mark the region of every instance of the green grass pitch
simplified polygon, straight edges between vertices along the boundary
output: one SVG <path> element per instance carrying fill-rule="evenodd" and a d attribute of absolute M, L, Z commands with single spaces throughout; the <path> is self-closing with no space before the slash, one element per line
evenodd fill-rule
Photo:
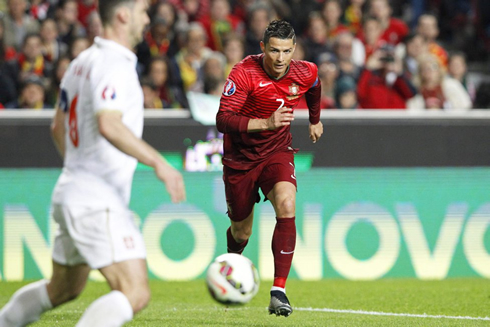
<path fill-rule="evenodd" d="M 266 309 L 269 301 L 270 282 L 263 281 L 258 295 L 247 305 L 227 308 L 214 302 L 208 294 L 203 280 L 188 282 L 173 282 L 151 281 L 152 299 L 150 305 L 126 326 L 309 326 L 490 326 L 490 289 L 490 279 L 449 279 L 441 281 L 423 281 L 411 279 L 385 279 L 377 281 L 357 282 L 342 280 L 326 280 L 314 282 L 308 282 L 293 280 L 288 281 L 288 295 L 295 311 L 287 318 L 269 315 Z M 74 326 L 88 304 L 109 290 L 105 284 L 90 282 L 80 297 L 76 300 L 45 314 L 39 322 L 32 325 L 36 327 L 47 326 Z M 0 306 L 4 305 L 15 291 L 26 283 L 0 282 Z"/>

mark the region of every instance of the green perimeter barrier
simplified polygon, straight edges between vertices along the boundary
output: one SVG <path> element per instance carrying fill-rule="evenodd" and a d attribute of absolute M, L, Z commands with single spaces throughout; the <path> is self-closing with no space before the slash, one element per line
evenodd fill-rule
<path fill-rule="evenodd" d="M 298 235 L 291 277 L 306 280 L 316 280 L 324 278 L 342 278 L 354 280 L 370 280 L 387 277 L 413 277 L 421 279 L 443 279 L 449 277 L 490 277 L 490 168 L 338 168 L 332 169 L 316 169 L 298 173 L 297 215 L 296 220 Z M 188 200 L 185 204 L 172 205 L 164 188 L 151 171 L 139 170 L 135 175 L 131 205 L 134 211 L 147 245 L 149 271 L 152 278 L 167 280 L 190 280 L 203 277 L 208 265 L 214 257 L 226 251 L 225 232 L 229 225 L 226 209 L 223 185 L 220 172 L 185 173 Z M 60 169 L 0 169 L 0 279 L 9 281 L 49 277 L 51 273 L 51 246 L 57 228 L 50 218 L 50 197 Z M 273 262 L 270 247 L 275 218 L 270 202 L 262 202 L 256 207 L 253 235 L 244 253 L 257 265 L 262 279 L 271 279 L 273 275 Z M 99 279 L 101 275 L 93 274 L 92 279 Z"/>

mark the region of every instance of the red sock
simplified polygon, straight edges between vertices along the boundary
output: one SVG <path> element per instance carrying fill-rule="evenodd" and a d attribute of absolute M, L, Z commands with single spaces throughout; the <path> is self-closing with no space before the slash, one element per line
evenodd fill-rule
<path fill-rule="evenodd" d="M 275 218 L 277 220 L 272 240 L 272 250 L 274 258 L 274 265 L 275 269 L 273 286 L 285 288 L 286 281 L 291 267 L 296 240 L 295 216 L 291 218 Z"/>
<path fill-rule="evenodd" d="M 228 253 L 233 253 L 242 254 L 242 253 L 248 242 L 248 240 L 245 241 L 241 243 L 236 242 L 236 241 L 233 237 L 231 231 L 231 227 L 229 227 L 227 231 L 227 249 Z"/>

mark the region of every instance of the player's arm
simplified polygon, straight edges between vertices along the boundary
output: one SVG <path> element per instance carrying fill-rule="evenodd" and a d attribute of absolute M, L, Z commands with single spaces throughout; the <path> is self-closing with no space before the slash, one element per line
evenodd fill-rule
<path fill-rule="evenodd" d="M 126 126 L 122 121 L 122 113 L 117 111 L 100 111 L 97 116 L 100 134 L 104 137 L 114 146 L 121 151 L 135 158 L 140 162 L 155 169 L 155 173 L 160 180 L 165 183 L 167 191 L 169 192 L 172 202 L 177 203 L 185 200 L 186 196 L 183 178 L 179 171 L 175 169 L 151 146 L 143 140 L 135 136 Z"/>
<path fill-rule="evenodd" d="M 320 120 L 320 115 L 321 109 L 320 105 L 321 101 L 321 82 L 318 76 L 312 87 L 305 93 L 305 97 L 309 111 L 309 136 L 313 143 L 317 142 L 323 133 L 323 125 Z"/>
<path fill-rule="evenodd" d="M 58 105 L 55 111 L 55 115 L 53 118 L 51 125 L 51 135 L 54 143 L 56 147 L 62 158 L 64 158 L 65 152 L 65 125 L 64 123 L 66 114 L 63 111 Z"/>

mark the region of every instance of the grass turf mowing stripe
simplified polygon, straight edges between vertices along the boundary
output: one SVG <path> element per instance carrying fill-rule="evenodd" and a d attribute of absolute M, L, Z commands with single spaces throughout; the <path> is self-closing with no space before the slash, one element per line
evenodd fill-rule
<path fill-rule="evenodd" d="M 401 317 L 422 318 L 445 319 L 473 320 L 477 320 L 490 321 L 490 317 L 481 317 L 459 316 L 436 315 L 420 314 L 400 313 L 378 312 L 374 311 L 352 310 L 333 309 L 327 308 L 299 308 L 293 307 L 294 310 L 299 311 L 325 312 L 353 314 L 383 316 L 396 316 Z"/>

